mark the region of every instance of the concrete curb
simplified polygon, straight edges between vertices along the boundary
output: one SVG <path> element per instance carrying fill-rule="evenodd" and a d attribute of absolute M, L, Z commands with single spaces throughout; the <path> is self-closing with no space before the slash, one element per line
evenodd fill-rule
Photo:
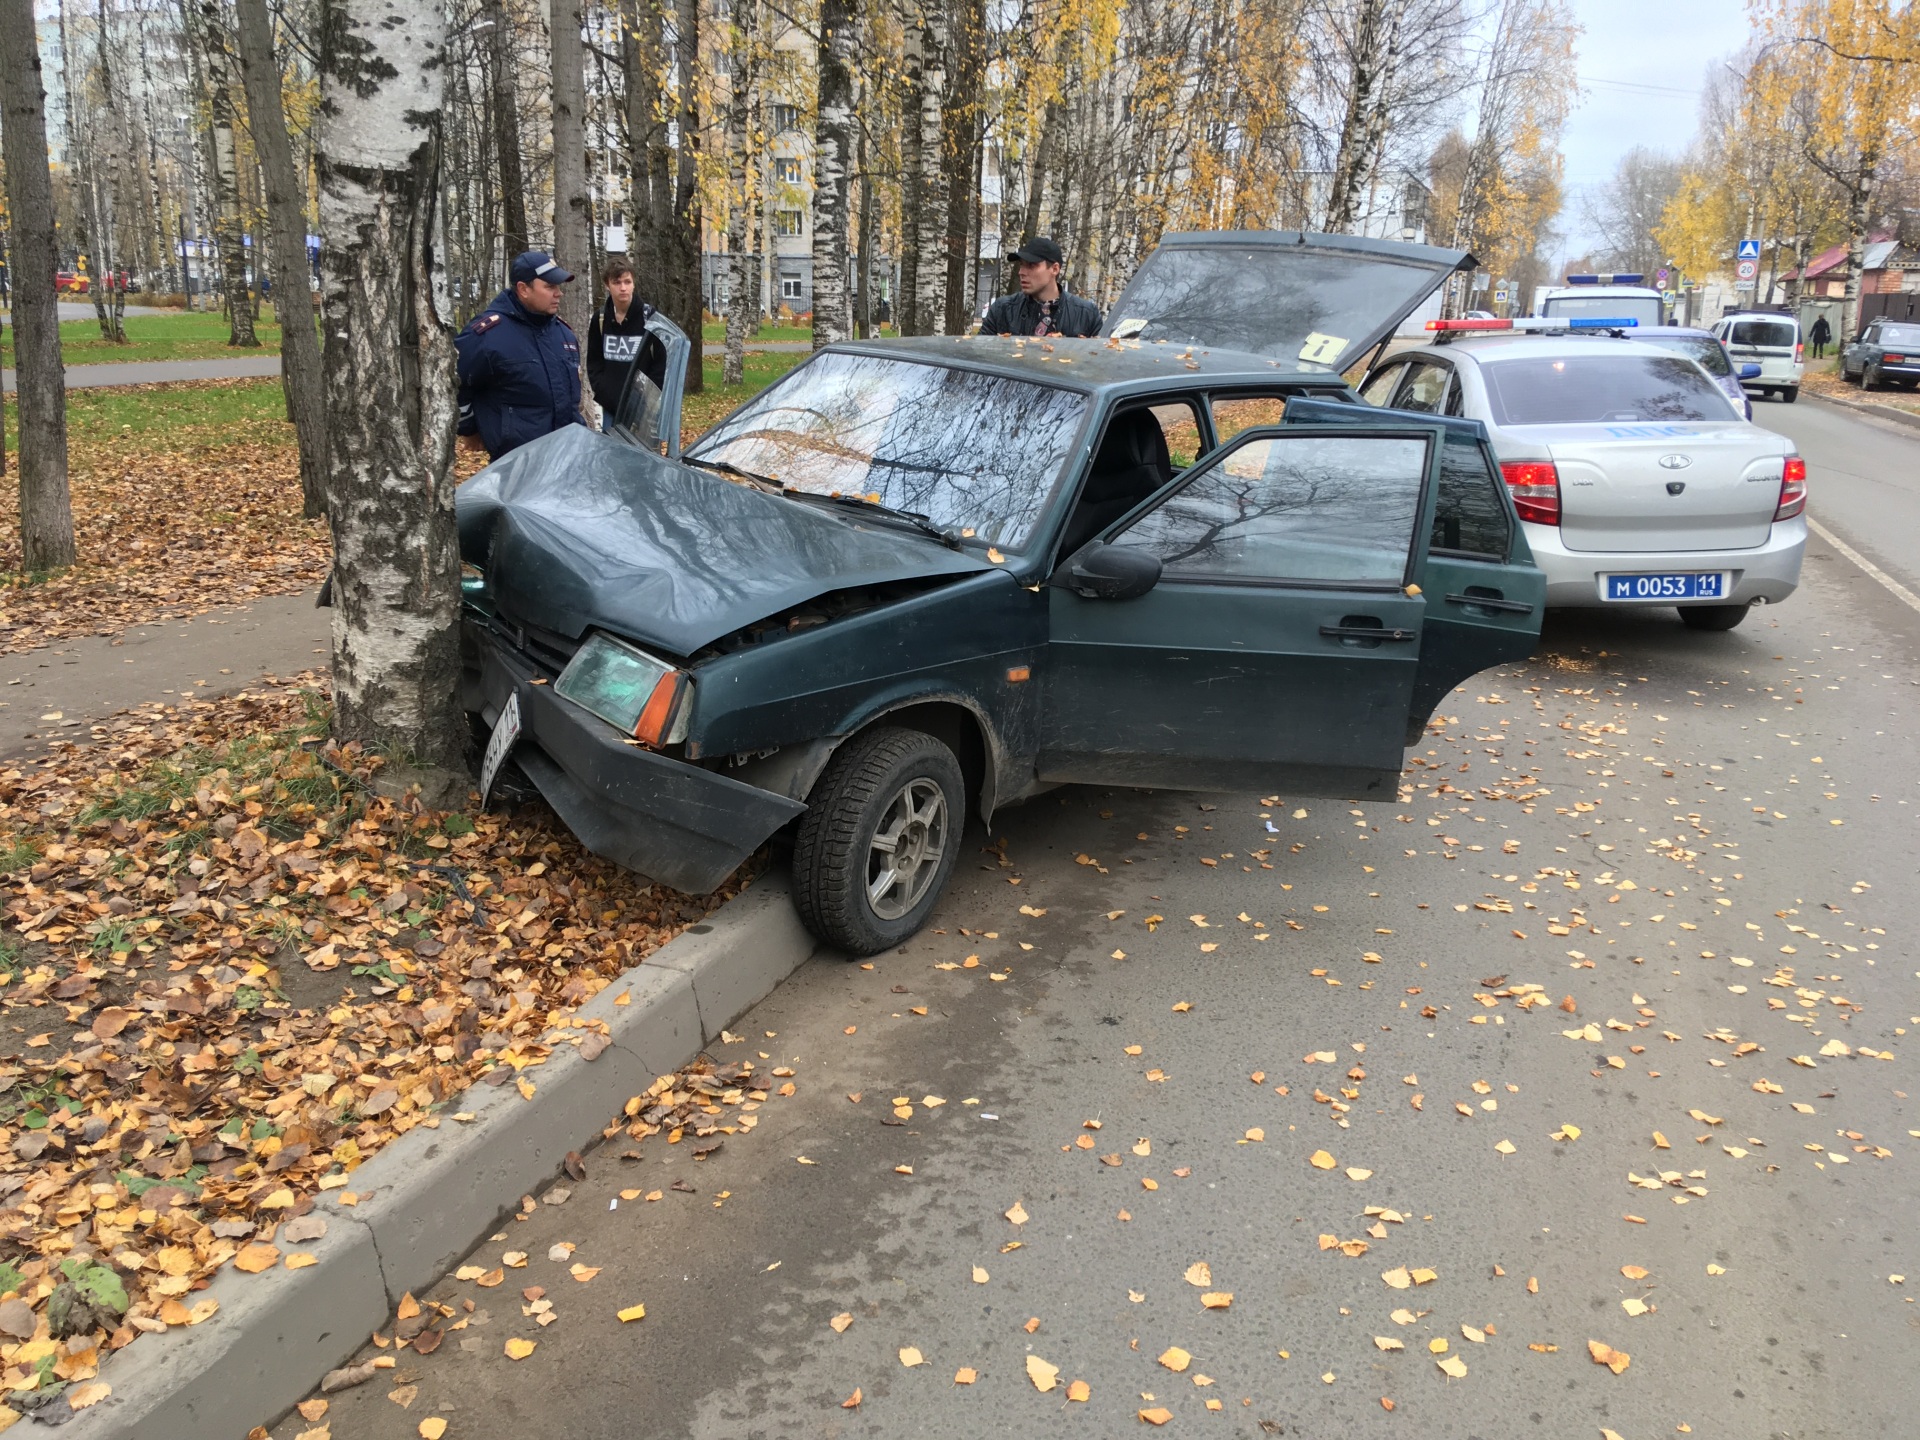
<path fill-rule="evenodd" d="M 1870 401 L 1838 397 L 1803 389 L 1803 395 L 1829 405 L 1852 410 L 1914 428 L 1920 428 L 1920 414 Z"/>
<path fill-rule="evenodd" d="M 402 1293 L 430 1288 L 455 1261 L 555 1174 L 568 1151 L 586 1147 L 633 1094 L 690 1059 L 811 956 L 818 943 L 799 924 L 784 876 L 762 877 L 728 904 L 622 975 L 576 1012 L 579 1020 L 606 1022 L 612 1044 L 592 1062 L 567 1045 L 523 1076 L 537 1087 L 530 1103 L 512 1086 L 475 1085 L 448 1108 L 477 1118 L 408 1132 L 353 1173 L 354 1207 L 340 1205 L 341 1191 L 326 1192 L 311 1212 L 329 1221 L 326 1236 L 301 1248 L 317 1256 L 316 1266 L 247 1276 L 224 1269 L 204 1294 L 221 1304 L 214 1320 L 142 1338 L 101 1370 L 113 1394 L 75 1419 L 75 1440 L 156 1440 L 160 1437 L 239 1437 L 278 1418 L 389 1319 Z"/>

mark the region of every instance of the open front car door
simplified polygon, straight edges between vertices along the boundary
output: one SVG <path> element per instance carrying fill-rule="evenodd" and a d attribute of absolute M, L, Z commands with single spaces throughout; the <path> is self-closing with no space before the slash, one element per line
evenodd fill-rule
<path fill-rule="evenodd" d="M 1391 424 L 1270 427 L 1248 431 L 1198 464 L 1179 482 L 1067 558 L 1049 582 L 1050 630 L 1039 775 L 1042 780 L 1180 789 L 1266 789 L 1387 799 L 1397 794 L 1430 606 L 1414 584 L 1444 445 L 1440 426 Z"/>
<path fill-rule="evenodd" d="M 614 435 L 674 460 L 681 455 L 681 424 L 687 369 L 691 356 L 691 343 L 679 327 L 657 311 L 648 318 L 638 360 L 628 368 L 627 382 L 615 407 L 611 429 Z"/>

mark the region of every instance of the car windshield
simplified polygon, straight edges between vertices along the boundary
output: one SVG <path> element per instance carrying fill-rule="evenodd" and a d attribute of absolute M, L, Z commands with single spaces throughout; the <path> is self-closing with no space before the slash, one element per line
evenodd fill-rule
<path fill-rule="evenodd" d="M 1542 315 L 1555 318 L 1587 318 L 1632 319 L 1642 326 L 1656 326 L 1662 323 L 1662 301 L 1656 296 L 1625 296 L 1581 293 L 1573 295 L 1558 295 L 1547 298 L 1542 304 Z"/>
<path fill-rule="evenodd" d="M 1886 345 L 1894 345 L 1920 348 L 1920 325 L 1889 324 L 1883 327 L 1881 334 L 1881 344 Z"/>
<path fill-rule="evenodd" d="M 1779 320 L 1743 320 L 1734 322 L 1730 334 L 1730 343 L 1737 346 L 1777 349 L 1790 349 L 1796 344 L 1796 327 L 1792 322 Z"/>
<path fill-rule="evenodd" d="M 1693 359 L 1712 376 L 1719 378 L 1731 376 L 1733 372 L 1725 351 L 1717 340 L 1707 335 L 1692 336 L 1676 335 L 1659 336 L 1642 335 L 1636 337 L 1642 341 Z"/>
<path fill-rule="evenodd" d="M 1018 551 L 1024 548 L 1082 427 L 1089 401 L 1084 394 L 1012 378 L 892 357 L 826 352 L 737 410 L 689 451 L 688 459 L 727 465 L 807 494 L 859 497 L 898 510 L 919 513 L 958 538 Z"/>
<path fill-rule="evenodd" d="M 1527 358 L 1482 363 L 1480 368 L 1496 423 L 1503 426 L 1660 421 L 1725 421 L 1733 415 L 1728 397 L 1691 361 L 1675 356 L 1586 356 L 1549 359 Z"/>

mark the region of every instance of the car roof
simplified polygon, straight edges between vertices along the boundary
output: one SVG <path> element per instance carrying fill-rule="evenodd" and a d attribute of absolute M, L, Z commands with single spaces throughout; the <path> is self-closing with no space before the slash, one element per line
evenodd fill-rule
<path fill-rule="evenodd" d="M 1190 385 L 1229 382 L 1346 388 L 1341 375 L 1329 368 L 1296 361 L 1280 361 L 1240 351 L 1165 342 L 1101 339 L 982 336 L 918 337 L 843 342 L 830 347 L 834 351 L 961 366 L 1086 391 L 1126 388 L 1154 388 L 1179 381 Z"/>
<path fill-rule="evenodd" d="M 1649 336 L 1695 338 L 1718 341 L 1708 330 L 1691 326 L 1633 326 L 1633 334 L 1635 338 Z"/>
<path fill-rule="evenodd" d="M 1548 288 L 1543 293 L 1546 298 L 1557 298 L 1563 296 L 1591 295 L 1606 296 L 1661 297 L 1661 292 L 1650 287 L 1626 285 L 1581 285 Z"/>

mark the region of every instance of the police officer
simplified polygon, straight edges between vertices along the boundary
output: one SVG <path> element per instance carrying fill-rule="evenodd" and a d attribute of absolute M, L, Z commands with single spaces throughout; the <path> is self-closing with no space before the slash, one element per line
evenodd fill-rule
<path fill-rule="evenodd" d="M 466 446 L 482 445 L 493 460 L 564 425 L 586 423 L 581 411 L 580 347 L 576 334 L 558 314 L 563 287 L 575 278 L 544 252 L 525 252 L 515 257 L 509 271 L 510 284 L 456 337 L 459 383 L 459 432 Z"/>
<path fill-rule="evenodd" d="M 1060 282 L 1064 253 L 1050 236 L 1031 237 L 1007 258 L 1018 267 L 1019 293 L 998 298 L 989 309 L 981 327 L 984 335 L 1091 337 L 1098 335 L 1102 318 L 1099 308 L 1087 299 L 1065 291 Z"/>

